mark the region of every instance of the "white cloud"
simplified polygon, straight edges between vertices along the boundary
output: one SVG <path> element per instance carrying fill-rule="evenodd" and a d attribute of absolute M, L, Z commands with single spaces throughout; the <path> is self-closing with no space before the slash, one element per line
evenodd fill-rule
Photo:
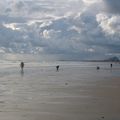
<path fill-rule="evenodd" d="M 87 49 L 88 52 L 94 52 L 96 51 L 92 48 Z"/>
<path fill-rule="evenodd" d="M 58 30 L 60 31 L 56 31 L 52 29 L 48 30 L 44 30 L 43 33 L 43 37 L 46 39 L 54 39 L 58 37 L 57 35 L 62 31 Z M 57 42 L 57 41 L 56 40 L 56 42 Z"/>
<path fill-rule="evenodd" d="M 0 53 L 5 53 L 5 48 L 4 47 L 0 47 Z"/>
<path fill-rule="evenodd" d="M 4 27 L 9 28 L 13 30 L 20 30 L 20 28 L 16 26 L 18 25 L 15 23 L 11 23 L 9 24 L 3 24 L 3 26 L 6 26 Z"/>
<path fill-rule="evenodd" d="M 40 29 L 41 28 L 48 26 L 52 24 L 52 21 L 46 21 L 44 22 L 40 25 Z"/>
<path fill-rule="evenodd" d="M 100 13 L 102 14 L 98 14 L 97 17 L 97 21 L 98 21 L 100 26 L 103 30 L 105 33 L 115 35 L 113 34 L 117 34 L 120 35 L 120 16 L 108 15 L 104 14 Z"/>
<path fill-rule="evenodd" d="M 79 33 L 81 33 L 81 29 L 79 27 L 75 26 L 70 26 L 72 27 L 68 28 L 68 32 L 70 30 L 74 30 Z"/>
<path fill-rule="evenodd" d="M 64 54 L 65 56 L 74 55 L 78 57 L 103 56 L 107 55 L 107 53 L 119 53 L 120 49 L 120 44 L 119 40 L 120 34 L 120 18 L 119 14 L 112 14 L 115 12 L 108 13 L 109 10 L 105 11 L 104 7 L 109 8 L 105 6 L 109 6 L 110 12 L 116 7 L 112 7 L 112 2 L 108 3 L 108 0 L 103 1 L 103 0 L 63 0 L 18 0 L 6 0 L 4 1 L 0 1 L 0 29 L 1 27 L 0 36 L 0 50 L 4 52 L 21 53 L 30 53 L 37 54 L 41 53 L 50 54 Z M 118 8 L 116 12 L 118 13 Z M 2 35 L 5 34 L 5 36 Z"/>
<path fill-rule="evenodd" d="M 50 31 L 46 30 L 43 31 L 43 37 L 46 39 L 52 38 L 50 36 Z"/>
<path fill-rule="evenodd" d="M 87 4 L 92 4 L 98 2 L 98 0 L 83 0 L 83 2 L 85 2 Z"/>

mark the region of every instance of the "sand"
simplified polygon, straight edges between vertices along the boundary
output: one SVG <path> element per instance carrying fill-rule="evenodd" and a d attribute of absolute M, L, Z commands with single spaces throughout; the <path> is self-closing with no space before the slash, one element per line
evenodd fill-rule
<path fill-rule="evenodd" d="M 107 65 L 99 70 L 96 70 L 96 64 L 90 65 L 85 65 L 89 67 L 82 67 L 78 65 L 60 65 L 60 71 L 57 73 L 54 66 L 37 66 L 31 67 L 29 64 L 25 66 L 24 73 L 22 73 L 17 66 L 12 66 L 8 65 L 8 67 L 4 67 L 0 69 L 0 120 L 104 120 L 120 120 L 120 97 L 119 93 L 120 89 L 120 68 L 117 64 L 112 70 Z M 88 63 L 83 63 L 86 64 Z"/>

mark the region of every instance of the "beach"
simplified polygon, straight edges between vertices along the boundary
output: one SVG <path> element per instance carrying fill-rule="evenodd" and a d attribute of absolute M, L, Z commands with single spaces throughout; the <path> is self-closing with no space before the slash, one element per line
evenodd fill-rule
<path fill-rule="evenodd" d="M 0 120 L 104 120 L 120 120 L 120 98 L 119 94 L 120 88 L 120 64 L 113 64 L 113 68 L 111 70 L 109 63 L 99 63 L 77 62 L 72 62 L 60 62 L 52 64 L 48 64 L 44 63 L 44 65 L 37 63 L 29 64 L 31 63 L 25 63 L 24 72 L 21 72 L 18 63 L 6 64 L 1 63 L 0 74 Z M 60 66 L 59 72 L 56 72 L 55 65 L 59 64 Z M 96 70 L 96 65 L 100 65 L 100 70 Z"/>

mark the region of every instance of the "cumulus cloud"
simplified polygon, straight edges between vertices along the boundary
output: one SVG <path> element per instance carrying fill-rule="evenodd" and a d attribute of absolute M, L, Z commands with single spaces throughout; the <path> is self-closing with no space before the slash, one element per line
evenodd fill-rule
<path fill-rule="evenodd" d="M 102 28 L 105 33 L 113 35 L 116 34 L 118 34 L 119 37 L 120 33 L 120 16 L 114 16 L 110 15 L 112 16 L 104 14 L 100 13 L 102 14 L 98 14 L 97 17 L 97 21 L 99 22 L 99 26 Z"/>
<path fill-rule="evenodd" d="M 52 0 L 20 0 L 16 1 L 12 0 L 6 0 L 1 2 L 0 7 L 1 11 L 0 12 L 0 53 L 17 53 L 48 54 L 53 54 L 62 55 L 69 58 L 74 56 L 77 59 L 88 59 L 94 57 L 98 58 L 99 57 L 105 57 L 111 54 L 118 54 L 120 50 L 120 43 L 119 39 L 120 35 L 120 18 L 119 14 L 112 14 L 114 13 L 118 13 L 119 9 L 112 4 L 112 0 L 104 0 L 106 1 L 101 0 L 97 1 L 98 0 L 60 0 L 56 1 Z M 106 9 L 114 12 L 106 12 L 104 8 L 107 5 Z M 115 2 L 118 6 L 120 2 L 117 0 L 118 4 Z"/>
<path fill-rule="evenodd" d="M 4 27 L 9 28 L 13 30 L 20 30 L 20 28 L 16 26 L 16 23 L 12 23 L 10 24 L 3 24 L 3 26 L 6 26 Z"/>

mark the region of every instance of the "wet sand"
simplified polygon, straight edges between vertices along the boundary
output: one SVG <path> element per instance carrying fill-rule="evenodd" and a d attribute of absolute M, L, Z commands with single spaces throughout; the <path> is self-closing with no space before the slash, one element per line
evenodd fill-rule
<path fill-rule="evenodd" d="M 46 67 L 26 67 L 22 74 L 17 67 L 10 68 L 5 68 L 0 70 L 0 120 L 104 120 L 120 120 L 120 98 L 119 94 L 120 88 L 120 68 L 110 69 L 109 68 L 105 69 L 101 69 L 98 71 L 93 67 L 86 68 L 82 68 L 78 66 L 67 66 L 65 67 L 61 66 L 60 71 L 56 72 L 55 68 L 50 66 Z"/>

